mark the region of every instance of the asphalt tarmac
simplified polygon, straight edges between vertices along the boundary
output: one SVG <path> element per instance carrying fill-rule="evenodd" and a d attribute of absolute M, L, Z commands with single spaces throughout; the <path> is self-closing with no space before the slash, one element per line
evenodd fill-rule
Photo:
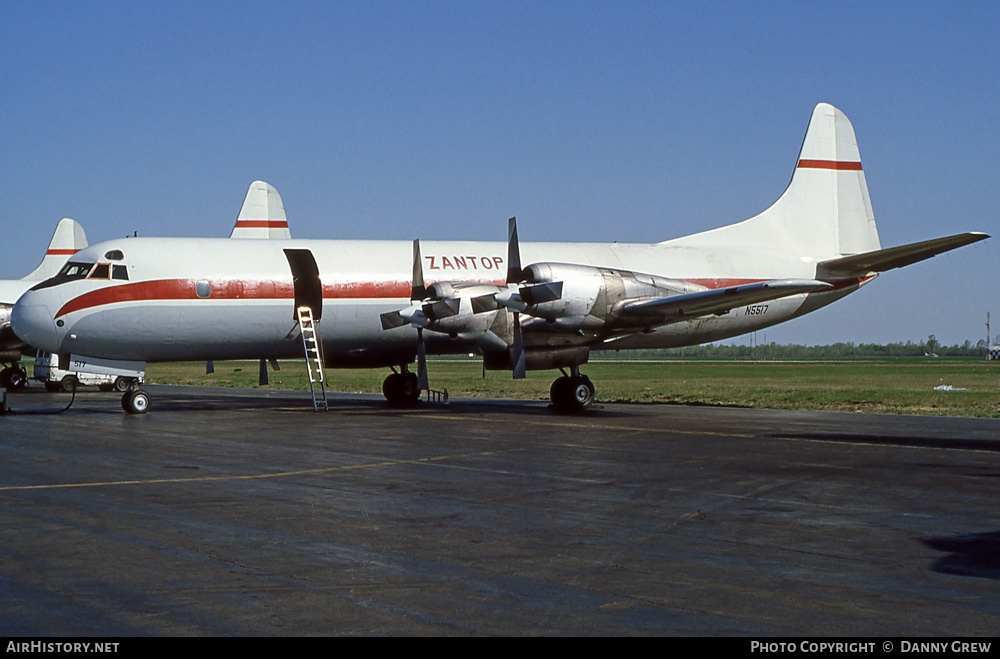
<path fill-rule="evenodd" d="M 8 397 L 14 412 L 0 418 L 0 634 L 5 636 L 306 635 L 430 635 L 993 636 L 1000 627 L 1000 420 L 783 412 L 711 407 L 604 405 L 584 416 L 556 416 L 543 401 L 454 401 L 398 410 L 371 396 L 333 396 L 329 413 L 314 413 L 307 393 L 149 386 L 153 404 L 147 416 L 126 416 L 115 393 L 79 393 L 71 409 L 59 415 L 29 414 L 63 407 L 70 396 L 30 391 Z"/>

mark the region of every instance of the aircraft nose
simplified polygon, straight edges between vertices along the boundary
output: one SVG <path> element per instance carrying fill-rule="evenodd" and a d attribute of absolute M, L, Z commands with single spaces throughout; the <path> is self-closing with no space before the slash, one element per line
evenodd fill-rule
<path fill-rule="evenodd" d="M 20 298 L 13 308 L 11 315 L 11 323 L 13 331 L 19 338 L 32 347 L 50 352 L 58 352 L 60 345 L 59 335 L 54 321 L 53 314 L 45 304 L 39 300 L 33 292 L 29 291 Z"/>

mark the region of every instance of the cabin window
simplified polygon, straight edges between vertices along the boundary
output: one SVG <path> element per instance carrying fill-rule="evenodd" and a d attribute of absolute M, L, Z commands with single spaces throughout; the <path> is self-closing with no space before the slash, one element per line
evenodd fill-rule
<path fill-rule="evenodd" d="M 105 258 L 111 261 L 119 261 L 124 259 L 124 253 L 120 250 L 111 250 L 105 253 Z"/>
<path fill-rule="evenodd" d="M 210 296 L 211 288 L 209 282 L 206 280 L 198 280 L 195 285 L 197 297 L 202 298 L 207 298 Z"/>
<path fill-rule="evenodd" d="M 129 280 L 127 266 L 123 265 L 116 265 L 118 264 L 112 266 L 112 279 L 119 280 Z"/>
<path fill-rule="evenodd" d="M 100 263 L 95 265 L 90 275 L 90 279 L 110 279 L 110 265 L 106 263 Z"/>

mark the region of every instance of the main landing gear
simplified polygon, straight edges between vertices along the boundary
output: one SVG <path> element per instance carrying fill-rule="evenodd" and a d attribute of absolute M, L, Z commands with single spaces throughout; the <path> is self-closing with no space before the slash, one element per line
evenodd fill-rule
<path fill-rule="evenodd" d="M 399 373 L 395 371 L 385 378 L 383 385 L 383 394 L 390 405 L 396 407 L 404 407 L 411 406 L 417 403 L 421 391 L 418 385 L 418 378 L 416 373 L 409 372 L 404 365 Z"/>
<path fill-rule="evenodd" d="M 588 376 L 580 374 L 578 366 L 573 366 L 569 375 L 565 373 L 554 381 L 550 389 L 550 397 L 554 411 L 562 413 L 578 413 L 586 411 L 591 406 L 595 399 L 595 387 Z"/>
<path fill-rule="evenodd" d="M 129 414 L 145 414 L 149 407 L 150 403 L 150 398 L 147 392 L 141 389 L 137 385 L 126 391 L 122 397 L 121 404 L 125 412 Z"/>

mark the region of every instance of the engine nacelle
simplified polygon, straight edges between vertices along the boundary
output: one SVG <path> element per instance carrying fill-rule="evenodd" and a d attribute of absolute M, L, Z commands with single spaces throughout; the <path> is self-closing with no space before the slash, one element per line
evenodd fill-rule
<path fill-rule="evenodd" d="M 478 296 L 491 295 L 503 289 L 497 286 L 488 284 L 453 282 L 438 282 L 427 288 L 429 297 L 424 302 L 425 307 L 431 310 L 425 328 L 431 331 L 447 334 L 454 337 L 473 338 L 486 333 L 494 323 L 497 312 L 487 313 L 474 313 L 472 306 L 471 299 Z M 433 309 L 439 306 L 439 312 L 435 313 Z"/>
<path fill-rule="evenodd" d="M 524 269 L 524 280 L 529 291 L 533 284 L 561 282 L 562 288 L 560 298 L 553 300 L 528 304 L 524 313 L 544 319 L 561 329 L 597 330 L 616 318 L 617 310 L 623 301 L 644 298 L 665 297 L 702 290 L 704 287 L 679 280 L 624 270 L 558 263 L 535 263 Z"/>

